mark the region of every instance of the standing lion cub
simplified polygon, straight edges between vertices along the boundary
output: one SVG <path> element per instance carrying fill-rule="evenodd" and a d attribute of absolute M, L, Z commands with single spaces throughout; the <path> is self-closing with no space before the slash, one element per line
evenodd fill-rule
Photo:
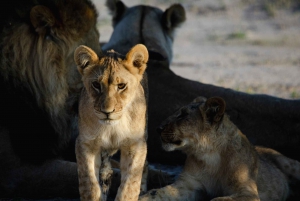
<path fill-rule="evenodd" d="M 187 159 L 185 163 L 183 171 L 176 182 L 161 189 L 152 190 L 140 198 L 141 201 L 150 200 L 163 201 L 168 200 L 188 201 L 199 200 L 228 201 L 281 201 L 286 199 L 289 193 L 288 180 L 288 175 L 300 180 L 300 162 L 290 159 L 271 149 L 252 146 L 246 137 L 230 120 L 225 113 L 225 103 L 223 99 L 218 97 L 209 98 L 207 101 L 204 97 L 199 97 L 192 103 L 183 107 L 176 113 L 168 118 L 159 129 L 161 133 L 162 146 L 166 151 L 181 150 L 187 154 Z"/>
<path fill-rule="evenodd" d="M 107 191 L 111 170 L 108 158 L 118 150 L 121 151 L 120 167 L 121 173 L 121 181 L 116 198 L 116 200 L 137 200 L 140 192 L 141 180 L 147 152 L 146 141 L 146 96 L 144 89 L 146 80 L 143 79 L 148 59 L 148 51 L 144 45 L 139 44 L 135 46 L 129 51 L 125 57 L 122 56 L 112 50 L 102 55 L 98 55 L 92 50 L 85 46 L 81 46 L 76 49 L 74 57 L 81 75 L 84 86 L 81 95 L 79 105 L 79 135 L 76 142 L 76 154 L 78 167 L 79 181 L 79 188 L 81 200 L 105 200 L 107 195 Z M 101 188 L 99 184 L 99 173 L 100 177 Z"/>

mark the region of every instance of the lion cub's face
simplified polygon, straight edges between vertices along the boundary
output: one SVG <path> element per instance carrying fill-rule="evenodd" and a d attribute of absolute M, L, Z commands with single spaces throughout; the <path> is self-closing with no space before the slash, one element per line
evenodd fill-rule
<path fill-rule="evenodd" d="M 79 72 L 82 74 L 82 78 L 89 100 L 83 100 L 93 104 L 94 113 L 98 116 L 100 123 L 111 124 L 116 123 L 122 116 L 127 109 L 131 102 L 137 98 L 142 100 L 141 93 L 137 93 L 138 90 L 143 90 L 140 83 L 146 68 L 146 63 L 148 59 L 148 52 L 145 46 L 141 45 L 136 45 L 128 52 L 125 58 L 113 51 L 108 51 L 106 55 L 102 55 L 98 56 L 93 50 L 85 46 L 78 47 L 75 52 L 75 60 L 77 64 Z"/>
<path fill-rule="evenodd" d="M 175 113 L 166 119 L 161 125 L 157 131 L 161 134 L 161 139 L 163 148 L 167 151 L 172 151 L 176 149 L 180 149 L 185 150 L 190 148 L 194 148 L 194 146 L 210 146 L 210 135 L 215 135 L 214 129 L 215 130 L 217 129 L 218 125 L 221 121 L 225 111 L 225 103 L 223 99 L 215 98 L 211 98 L 207 100 L 203 97 L 198 97 L 191 103 L 181 108 Z"/>

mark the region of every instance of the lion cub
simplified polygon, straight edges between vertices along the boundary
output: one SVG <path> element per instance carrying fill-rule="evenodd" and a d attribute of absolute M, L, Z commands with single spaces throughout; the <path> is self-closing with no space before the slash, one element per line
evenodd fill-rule
<path fill-rule="evenodd" d="M 123 57 L 112 50 L 102 55 L 98 55 L 92 50 L 85 46 L 81 46 L 76 49 L 74 57 L 83 81 L 84 87 L 81 94 L 79 105 L 79 117 L 78 121 L 79 131 L 79 135 L 76 142 L 76 154 L 78 167 L 79 181 L 79 188 L 81 200 L 105 200 L 107 195 L 108 181 L 112 172 L 108 158 L 118 150 L 121 151 L 120 167 L 121 173 L 121 181 L 116 198 L 116 200 L 137 200 L 140 192 L 141 180 L 147 152 L 146 141 L 146 96 L 143 86 L 146 87 L 144 76 L 148 59 L 148 51 L 144 45 L 139 44 L 135 46 Z M 101 177 L 102 191 L 99 183 L 99 167 Z"/>
<path fill-rule="evenodd" d="M 267 201 L 284 200 L 288 197 L 289 190 L 287 176 L 293 176 L 300 180 L 300 162 L 290 159 L 271 149 L 252 146 L 246 137 L 230 120 L 225 113 L 225 103 L 223 99 L 218 97 L 209 98 L 207 101 L 203 97 L 199 97 L 192 103 L 182 108 L 176 113 L 168 118 L 159 129 L 161 133 L 162 146 L 166 151 L 181 150 L 187 154 L 187 159 L 183 171 L 176 182 L 161 189 L 152 190 L 140 198 L 140 200 L 190 200 L 196 200 L 231 201 L 235 200 L 248 201 Z"/>

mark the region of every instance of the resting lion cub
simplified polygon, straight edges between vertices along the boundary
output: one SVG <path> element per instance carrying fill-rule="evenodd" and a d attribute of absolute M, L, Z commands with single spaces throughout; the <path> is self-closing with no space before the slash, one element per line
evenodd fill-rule
<path fill-rule="evenodd" d="M 83 81 L 84 87 L 81 94 L 79 105 L 79 118 L 78 122 L 79 130 L 79 135 L 76 142 L 76 154 L 78 167 L 79 181 L 79 188 L 81 200 L 105 200 L 107 195 L 107 182 L 111 174 L 111 170 L 108 158 L 118 150 L 122 151 L 120 164 L 121 176 L 121 181 L 116 198 L 116 200 L 137 200 L 140 192 L 141 180 L 147 152 L 146 141 L 146 95 L 143 88 L 145 80 L 143 79 L 148 59 L 148 51 L 144 45 L 139 44 L 135 46 L 123 57 L 112 50 L 102 55 L 98 55 L 92 50 L 85 46 L 81 46 L 76 49 L 74 57 Z M 99 167 L 101 179 L 102 189 L 99 185 Z"/>
<path fill-rule="evenodd" d="M 193 103 L 181 108 L 178 112 L 171 116 L 164 122 L 160 128 L 162 145 L 166 151 L 181 150 L 187 154 L 187 159 L 183 171 L 176 182 L 161 189 L 153 190 L 140 198 L 140 200 L 154 200 L 158 201 L 163 200 L 196 200 L 231 201 L 235 200 L 246 201 L 256 201 L 260 200 L 265 201 L 285 200 L 288 196 L 289 190 L 287 176 L 293 176 L 300 180 L 300 162 L 290 159 L 271 149 L 252 146 L 245 136 L 241 132 L 230 120 L 225 113 L 225 104 L 224 100 L 218 97 L 214 97 L 207 100 L 199 96 Z"/>

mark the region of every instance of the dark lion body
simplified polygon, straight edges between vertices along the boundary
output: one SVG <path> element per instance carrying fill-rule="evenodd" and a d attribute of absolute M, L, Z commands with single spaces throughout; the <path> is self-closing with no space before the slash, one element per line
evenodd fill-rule
<path fill-rule="evenodd" d="M 70 142 L 77 136 L 77 98 L 82 86 L 80 76 L 73 58 L 74 49 L 79 45 L 88 45 L 96 51 L 100 52 L 99 39 L 99 34 L 96 28 L 97 13 L 90 0 L 67 0 L 63 1 L 55 0 L 14 0 L 5 2 L 1 9 L 0 19 L 1 37 L 0 46 L 1 50 L 0 61 L 0 152 L 0 197 L 22 196 L 31 197 L 41 197 L 73 195 L 78 196 L 78 187 L 76 164 L 56 159 L 62 158 L 75 159 L 74 146 Z"/>

